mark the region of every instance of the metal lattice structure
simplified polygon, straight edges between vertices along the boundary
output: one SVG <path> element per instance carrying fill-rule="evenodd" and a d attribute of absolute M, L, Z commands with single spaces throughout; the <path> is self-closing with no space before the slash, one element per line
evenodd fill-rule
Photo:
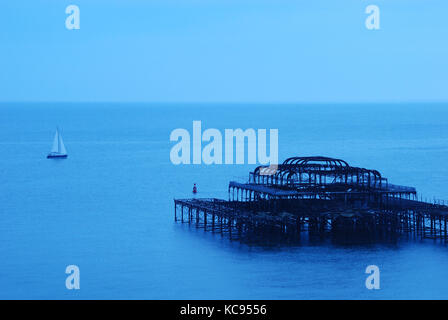
<path fill-rule="evenodd" d="M 387 179 L 383 178 L 377 170 L 373 170 L 351 166 L 344 160 L 325 157 L 293 157 L 285 160 L 277 169 L 274 174 L 269 175 L 264 173 L 270 167 L 264 166 L 258 166 L 250 176 L 253 183 L 259 183 L 277 185 L 298 186 L 305 185 L 340 185 L 344 184 L 353 187 L 382 188 L 387 186 Z"/>
<path fill-rule="evenodd" d="M 231 238 L 251 238 L 264 239 L 263 234 L 272 237 L 274 231 L 297 238 L 297 234 L 304 230 L 322 235 L 329 232 L 335 235 L 344 234 L 348 231 L 374 238 L 386 234 L 394 236 L 404 232 L 411 232 L 424 237 L 438 237 L 448 241 L 448 205 L 418 201 L 416 188 L 391 184 L 379 171 L 351 166 L 344 160 L 319 156 L 312 157 L 290 157 L 278 166 L 260 166 L 250 173 L 248 182 L 229 182 L 229 200 L 211 199 L 175 199 L 175 219 L 215 232 L 228 233 Z"/>
<path fill-rule="evenodd" d="M 318 198 L 326 198 L 344 193 L 348 195 L 364 194 L 368 197 L 376 196 L 379 199 L 389 196 L 398 197 L 403 197 L 408 199 L 416 197 L 416 190 L 412 187 L 400 186 L 389 184 L 387 179 L 383 177 L 379 171 L 375 170 L 350 166 L 345 160 L 319 156 L 312 157 L 292 157 L 287 159 L 281 164 L 274 168 L 266 166 L 259 166 L 254 171 L 249 174 L 249 182 L 245 184 L 234 182 L 230 182 L 229 189 L 237 188 L 237 192 L 246 189 L 249 193 L 253 192 L 258 196 L 263 198 L 266 194 L 275 197 L 280 195 L 280 190 L 294 192 L 293 194 Z M 290 197 L 293 193 L 283 193 L 284 197 Z"/>

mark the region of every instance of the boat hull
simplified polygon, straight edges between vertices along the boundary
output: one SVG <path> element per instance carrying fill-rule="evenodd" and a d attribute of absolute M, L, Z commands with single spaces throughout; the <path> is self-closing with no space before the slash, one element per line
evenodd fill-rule
<path fill-rule="evenodd" d="M 48 156 L 47 154 L 47 159 L 64 159 L 68 157 L 68 155 L 55 155 L 49 154 Z"/>

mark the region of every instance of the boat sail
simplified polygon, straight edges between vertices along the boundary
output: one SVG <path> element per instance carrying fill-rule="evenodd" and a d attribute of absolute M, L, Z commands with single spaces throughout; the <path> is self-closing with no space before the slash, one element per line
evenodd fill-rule
<path fill-rule="evenodd" d="M 59 130 L 57 127 L 56 131 L 52 148 L 50 153 L 48 154 L 47 158 L 67 158 L 67 154 L 62 138 L 61 133 L 60 135 Z"/>

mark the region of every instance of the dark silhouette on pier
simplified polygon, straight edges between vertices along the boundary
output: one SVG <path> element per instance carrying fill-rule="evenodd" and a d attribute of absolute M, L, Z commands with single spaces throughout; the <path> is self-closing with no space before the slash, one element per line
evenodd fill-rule
<path fill-rule="evenodd" d="M 309 235 L 322 237 L 330 235 L 335 239 L 365 239 L 371 241 L 382 239 L 395 239 L 400 235 L 411 235 L 415 237 L 447 240 L 448 205 L 418 201 L 416 188 L 391 184 L 376 170 L 353 167 L 343 160 L 324 157 L 293 157 L 274 167 L 260 166 L 250 173 L 248 182 L 242 183 L 233 181 L 229 182 L 229 199 L 175 199 L 175 220 L 191 224 L 209 231 L 228 235 L 232 239 L 238 239 L 244 241 L 262 241 L 268 239 L 280 239 L 299 240 L 301 233 L 306 231 Z"/>

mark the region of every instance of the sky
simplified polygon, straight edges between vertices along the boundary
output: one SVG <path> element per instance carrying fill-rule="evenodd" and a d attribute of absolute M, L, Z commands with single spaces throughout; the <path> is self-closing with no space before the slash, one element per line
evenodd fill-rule
<path fill-rule="evenodd" d="M 258 103 L 335 102 L 448 102 L 448 17 L 448 0 L 166 0 L 2 0 L 0 6 L 0 102 L 100 102 L 254 102 Z M 72 3 L 80 7 L 80 30 L 67 30 L 65 8 Z M 369 30 L 365 27 L 366 7 L 373 4 L 380 8 L 380 30 Z"/>

